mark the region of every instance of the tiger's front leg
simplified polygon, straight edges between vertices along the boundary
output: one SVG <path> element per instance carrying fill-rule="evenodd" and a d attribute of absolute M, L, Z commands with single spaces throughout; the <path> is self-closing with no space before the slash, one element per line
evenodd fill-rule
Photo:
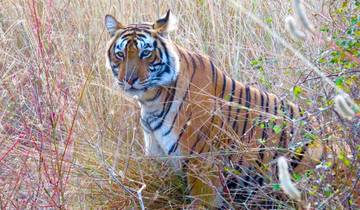
<path fill-rule="evenodd" d="M 148 156 L 162 156 L 164 155 L 164 151 L 163 150 L 152 134 L 146 133 L 144 130 L 144 135 L 145 151 L 145 155 Z"/>
<path fill-rule="evenodd" d="M 219 172 L 217 168 L 211 161 L 211 160 L 199 158 L 195 158 L 187 161 L 186 165 L 187 183 L 187 189 L 189 196 L 193 199 L 189 207 L 191 209 L 203 209 L 201 208 L 210 209 L 216 209 L 221 206 L 222 201 L 221 196 L 221 191 L 222 189 L 220 179 Z"/>

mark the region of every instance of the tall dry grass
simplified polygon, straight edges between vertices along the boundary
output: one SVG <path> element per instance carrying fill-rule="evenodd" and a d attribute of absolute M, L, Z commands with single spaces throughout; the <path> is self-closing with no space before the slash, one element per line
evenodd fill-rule
<path fill-rule="evenodd" d="M 165 165 L 144 157 L 141 130 L 138 123 L 139 109 L 134 101 L 123 96 L 113 84 L 112 74 L 105 67 L 104 53 L 108 35 L 103 27 L 104 14 L 113 14 L 124 23 L 130 23 L 154 20 L 170 8 L 179 18 L 179 30 L 171 36 L 175 42 L 189 49 L 209 55 L 220 68 L 225 70 L 235 78 L 245 83 L 249 83 L 304 105 L 309 112 L 321 112 L 320 118 L 325 119 L 324 126 L 332 129 L 323 138 L 330 138 L 334 141 L 347 141 L 352 144 L 354 160 L 350 163 L 354 168 L 358 167 L 356 148 L 359 143 L 359 121 L 345 122 L 335 114 L 327 101 L 335 95 L 334 89 L 330 88 L 302 62 L 276 40 L 227 1 L 198 0 L 194 1 L 105 1 L 1 0 L 0 5 L 0 205 L 2 209 L 47 208 L 91 209 L 96 208 L 140 208 L 142 204 L 149 209 L 177 209 L 186 206 L 189 201 L 184 194 L 185 187 L 182 179 L 178 177 Z M 317 173 L 311 179 L 303 178 L 297 185 L 302 190 L 310 192 L 307 199 L 313 206 L 321 208 L 355 206 L 358 193 L 356 171 L 342 177 L 334 177 L 330 171 Z M 285 29 L 284 17 L 293 13 L 290 1 L 236 1 L 263 20 L 270 28 L 283 36 L 289 42 L 298 48 L 301 53 L 314 62 L 328 49 L 323 40 L 311 35 L 305 42 L 293 41 Z M 331 24 L 335 27 L 342 27 L 341 22 L 330 14 L 341 2 L 321 0 L 317 1 L 306 1 L 305 5 L 317 30 L 325 24 Z M 346 72 L 333 73 L 327 68 L 321 68 L 326 75 L 334 75 L 331 79 Z M 292 90 L 296 86 L 301 87 L 302 93 L 295 98 Z M 351 88 L 352 97 L 359 97 L 358 90 L 353 84 Z M 278 208 L 288 208 L 294 204 L 282 202 Z M 357 79 L 354 85 L 358 85 L 358 73 L 352 73 Z"/>

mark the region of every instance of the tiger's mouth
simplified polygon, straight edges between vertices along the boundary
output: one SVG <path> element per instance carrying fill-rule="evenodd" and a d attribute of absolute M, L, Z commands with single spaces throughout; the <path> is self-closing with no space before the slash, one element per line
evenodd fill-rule
<path fill-rule="evenodd" d="M 147 88 L 143 88 L 139 89 L 134 87 L 131 87 L 127 89 L 123 88 L 124 92 L 125 92 L 129 94 L 133 94 L 137 95 L 137 94 L 146 92 Z"/>
<path fill-rule="evenodd" d="M 149 89 L 146 87 L 140 86 L 135 84 L 131 85 L 125 82 L 122 82 L 118 81 L 117 83 L 121 90 L 127 95 L 131 97 L 137 96 L 140 97 Z"/>

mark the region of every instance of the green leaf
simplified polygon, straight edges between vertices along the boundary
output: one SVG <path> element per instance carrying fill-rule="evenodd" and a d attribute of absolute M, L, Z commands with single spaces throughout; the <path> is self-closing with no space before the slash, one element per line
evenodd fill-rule
<path fill-rule="evenodd" d="M 272 187 L 274 191 L 280 191 L 281 187 L 280 189 L 280 184 L 279 183 L 275 183 L 271 185 L 273 186 Z"/>
<path fill-rule="evenodd" d="M 313 140 L 317 139 L 316 138 L 316 135 L 312 133 L 308 133 L 310 132 L 306 133 L 302 136 L 306 139 Z"/>
<path fill-rule="evenodd" d="M 228 95 L 226 95 L 224 96 L 224 100 L 229 101 L 230 101 L 231 96 L 230 95 L 229 93 Z"/>
<path fill-rule="evenodd" d="M 265 128 L 265 123 L 263 122 L 261 123 L 260 124 L 260 128 L 263 129 Z"/>
<path fill-rule="evenodd" d="M 270 17 L 266 18 L 265 18 L 264 22 L 268 24 L 271 24 L 273 21 L 274 20 Z"/>
<path fill-rule="evenodd" d="M 225 172 L 231 173 L 237 175 L 241 175 L 241 172 L 233 168 L 225 166 L 224 169 Z"/>
<path fill-rule="evenodd" d="M 319 29 L 321 30 L 319 31 L 324 32 L 329 32 L 331 30 L 327 27 L 323 27 Z"/>
<path fill-rule="evenodd" d="M 332 162 L 329 161 L 325 163 L 325 165 L 328 169 L 329 168 L 332 166 Z"/>
<path fill-rule="evenodd" d="M 305 176 L 308 177 L 309 177 L 314 174 L 314 170 L 312 169 L 305 171 Z"/>
<path fill-rule="evenodd" d="M 338 157 L 339 159 L 340 160 L 341 160 L 346 167 L 350 167 L 351 166 L 351 162 L 346 156 L 344 152 L 341 152 Z"/>
<path fill-rule="evenodd" d="M 302 92 L 302 88 L 299 86 L 295 86 L 293 89 L 293 93 L 295 97 L 298 97 Z"/>
<path fill-rule="evenodd" d="M 324 194 L 326 197 L 330 197 L 333 193 L 333 192 L 330 186 L 325 186 L 324 190 Z"/>
<path fill-rule="evenodd" d="M 358 19 L 355 15 L 355 17 L 352 17 L 350 21 L 351 23 L 351 25 L 356 25 L 358 23 Z"/>
<path fill-rule="evenodd" d="M 298 182 L 302 179 L 302 176 L 298 173 L 293 173 L 293 175 L 292 175 L 295 181 Z"/>
<path fill-rule="evenodd" d="M 266 139 L 261 139 L 263 138 L 259 139 L 258 138 L 258 142 L 261 144 L 265 144 L 266 143 Z"/>
<path fill-rule="evenodd" d="M 255 66 L 259 64 L 259 61 L 255 59 L 255 60 L 250 61 L 250 64 L 253 66 Z"/>
<path fill-rule="evenodd" d="M 275 125 L 273 128 L 273 129 L 276 134 L 280 134 L 281 130 L 282 132 L 282 127 L 279 125 Z"/>
<path fill-rule="evenodd" d="M 327 60 L 324 58 L 320 58 L 318 62 L 321 63 L 325 63 Z"/>
<path fill-rule="evenodd" d="M 260 57 L 261 58 L 251 60 L 250 63 L 250 65 L 254 67 L 258 67 L 262 66 L 262 58 Z"/>
<path fill-rule="evenodd" d="M 335 83 L 337 87 L 342 88 L 343 88 L 344 81 L 344 77 L 343 76 L 339 76 L 341 77 L 336 78 Z"/>

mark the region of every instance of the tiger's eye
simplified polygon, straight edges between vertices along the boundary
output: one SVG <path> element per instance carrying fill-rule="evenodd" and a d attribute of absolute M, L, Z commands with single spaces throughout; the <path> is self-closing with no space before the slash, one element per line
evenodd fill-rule
<path fill-rule="evenodd" d="M 119 59 L 123 59 L 124 55 L 124 53 L 120 51 L 119 51 L 115 53 L 116 57 Z"/>
<path fill-rule="evenodd" d="M 143 50 L 140 57 L 142 58 L 146 58 L 146 57 L 150 56 L 151 52 L 150 50 Z"/>

